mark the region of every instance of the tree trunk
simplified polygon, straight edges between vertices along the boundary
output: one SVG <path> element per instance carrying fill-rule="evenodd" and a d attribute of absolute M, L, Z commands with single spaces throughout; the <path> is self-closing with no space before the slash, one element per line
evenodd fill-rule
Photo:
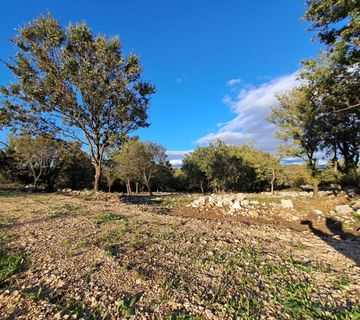
<path fill-rule="evenodd" d="M 203 185 L 204 181 L 202 180 L 201 179 L 200 185 L 201 193 L 204 193 L 204 189 Z"/>
<path fill-rule="evenodd" d="M 35 176 L 33 183 L 33 191 L 35 192 L 37 190 L 37 186 L 38 180 Z"/>
<path fill-rule="evenodd" d="M 131 189 L 131 184 L 129 179 L 127 179 L 126 184 L 127 191 L 127 195 L 130 196 L 132 192 Z"/>
<path fill-rule="evenodd" d="M 137 181 L 135 185 L 136 191 L 135 190 L 136 194 L 139 194 L 139 190 L 138 186 L 139 188 L 139 184 Z"/>
<path fill-rule="evenodd" d="M 319 192 L 318 185 L 319 184 L 318 180 L 315 180 L 314 178 L 313 185 L 313 193 L 314 197 L 318 197 L 319 196 Z"/>
<path fill-rule="evenodd" d="M 108 187 L 108 191 L 110 194 L 111 190 L 111 184 L 109 184 Z"/>
<path fill-rule="evenodd" d="M 149 195 L 152 196 L 153 195 L 151 189 L 150 182 L 146 181 L 146 185 Z"/>
<path fill-rule="evenodd" d="M 274 195 L 274 184 L 276 176 L 275 175 L 275 171 L 276 170 L 272 169 L 272 173 L 271 188 L 271 194 Z"/>
<path fill-rule="evenodd" d="M 100 183 L 102 171 L 101 162 L 97 161 L 96 163 L 95 161 L 95 170 L 94 183 L 94 187 L 93 191 L 95 192 L 98 192 L 100 187 Z"/>

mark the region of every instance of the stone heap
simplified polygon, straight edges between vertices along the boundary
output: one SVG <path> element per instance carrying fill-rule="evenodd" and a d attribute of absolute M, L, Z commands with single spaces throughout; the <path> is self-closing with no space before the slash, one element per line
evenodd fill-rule
<path fill-rule="evenodd" d="M 241 193 L 237 193 L 235 194 L 217 194 L 205 195 L 200 197 L 192 202 L 190 206 L 194 208 L 205 209 L 210 209 L 215 208 L 222 209 L 227 214 L 232 215 L 236 213 L 239 213 L 255 217 L 259 216 L 256 210 L 256 207 L 275 207 L 292 208 L 293 206 L 291 200 L 283 200 L 281 204 L 273 203 L 261 203 L 256 200 L 250 200 L 246 199 L 246 195 Z"/>

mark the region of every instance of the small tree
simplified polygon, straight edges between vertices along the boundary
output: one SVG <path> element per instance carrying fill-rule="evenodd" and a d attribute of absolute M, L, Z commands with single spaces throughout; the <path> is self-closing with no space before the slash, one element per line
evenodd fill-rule
<path fill-rule="evenodd" d="M 56 180 L 65 161 L 67 152 L 67 145 L 63 142 L 52 137 L 44 136 L 39 136 L 33 137 L 29 134 L 23 134 L 16 138 L 11 136 L 10 140 L 10 145 L 15 151 L 16 157 L 19 161 L 20 165 L 28 169 L 33 179 L 33 186 L 35 191 L 37 189 L 40 179 L 44 179 L 48 190 L 52 191 Z"/>
<path fill-rule="evenodd" d="M 166 159 L 165 148 L 158 144 L 150 142 L 141 142 L 136 139 L 128 141 L 122 148 L 115 158 L 119 165 L 120 174 L 126 178 L 128 182 L 140 179 L 146 187 L 150 195 L 152 194 L 151 187 L 151 181 L 156 171 L 158 165 L 165 162 Z"/>
<path fill-rule="evenodd" d="M 85 152 L 81 148 L 80 143 L 72 143 L 68 151 L 64 165 L 64 167 L 61 171 L 58 180 L 60 186 L 70 188 L 76 190 L 87 188 L 91 187 L 93 180 L 94 172 L 94 168 L 92 164 L 90 156 Z"/>
<path fill-rule="evenodd" d="M 104 176 L 107 182 L 108 190 L 108 192 L 111 192 L 111 188 L 116 180 L 119 178 L 119 170 L 118 165 L 115 160 L 114 162 L 113 156 L 114 155 L 110 154 L 107 160 L 104 161 Z"/>
<path fill-rule="evenodd" d="M 140 79 L 142 68 L 138 57 L 134 54 L 124 57 L 121 50 L 122 46 L 118 38 L 107 38 L 101 35 L 95 36 L 85 23 L 77 24 L 62 28 L 59 22 L 50 15 L 46 17 L 41 16 L 20 29 L 14 41 L 18 51 L 13 63 L 7 63 L 8 68 L 17 77 L 17 82 L 6 88 L 0 88 L 3 95 L 2 111 L 0 109 L 0 120 L 6 118 L 5 114 L 10 114 L 16 123 L 21 122 L 31 129 L 44 130 L 56 130 L 75 138 L 88 145 L 95 170 L 94 191 L 98 191 L 102 170 L 102 166 L 105 153 L 113 144 L 120 144 L 128 133 L 140 127 L 148 126 L 146 121 L 150 95 L 155 92 L 154 87 Z"/>

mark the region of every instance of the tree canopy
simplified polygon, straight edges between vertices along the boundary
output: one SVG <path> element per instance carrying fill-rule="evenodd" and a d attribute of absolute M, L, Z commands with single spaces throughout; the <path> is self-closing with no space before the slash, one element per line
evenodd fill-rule
<path fill-rule="evenodd" d="M 138 55 L 132 54 L 125 57 L 122 52 L 122 45 L 118 38 L 108 38 L 102 35 L 95 35 L 85 23 L 70 24 L 64 29 L 52 15 L 38 17 L 21 29 L 13 41 L 17 49 L 16 57 L 6 65 L 17 78 L 17 82 L 1 90 L 3 96 L 0 114 L 3 125 L 17 125 L 20 121 L 24 130 L 53 131 L 78 139 L 87 145 L 95 168 L 94 190 L 98 190 L 103 159 L 106 151 L 114 144 L 121 144 L 128 133 L 138 128 L 147 126 L 147 111 L 150 95 L 155 92 L 154 86 L 141 80 L 142 67 Z M 7 120 L 12 118 L 12 124 Z"/>

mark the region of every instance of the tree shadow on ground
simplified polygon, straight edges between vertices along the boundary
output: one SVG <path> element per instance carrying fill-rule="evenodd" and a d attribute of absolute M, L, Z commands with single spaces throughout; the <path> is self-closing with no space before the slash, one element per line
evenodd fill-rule
<path fill-rule="evenodd" d="M 46 216 L 41 216 L 41 217 L 25 221 L 19 222 L 16 221 L 8 223 L 2 224 L 0 222 L 0 230 L 4 229 L 8 230 L 28 225 L 28 226 L 39 223 L 55 220 L 63 218 L 66 218 L 75 215 L 71 212 L 63 212 L 65 213 L 54 214 Z"/>
<path fill-rule="evenodd" d="M 306 220 L 301 221 L 301 224 L 307 225 L 313 234 L 317 236 L 340 253 L 346 257 L 354 261 L 359 268 L 360 266 L 360 237 L 351 233 L 347 232 L 343 230 L 343 226 L 341 221 L 331 218 L 326 218 L 326 225 L 331 234 L 329 234 L 321 230 L 314 227 L 312 221 Z"/>
<path fill-rule="evenodd" d="M 121 202 L 123 202 L 127 204 L 132 204 L 136 205 L 140 204 L 151 205 L 161 205 L 163 201 L 163 199 L 155 196 L 143 195 L 131 195 L 129 196 L 123 196 L 120 198 Z"/>

